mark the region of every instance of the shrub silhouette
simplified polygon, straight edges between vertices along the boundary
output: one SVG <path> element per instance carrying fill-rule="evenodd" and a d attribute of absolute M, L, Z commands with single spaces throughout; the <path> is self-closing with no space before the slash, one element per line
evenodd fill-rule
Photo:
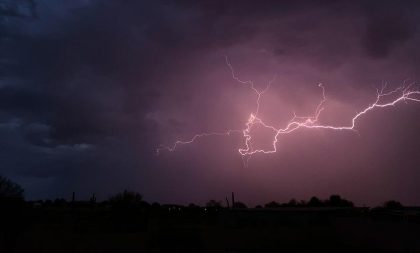
<path fill-rule="evenodd" d="M 108 202 L 113 208 L 120 209 L 138 209 L 138 208 L 142 209 L 147 208 L 150 206 L 147 202 L 143 201 L 142 195 L 136 192 L 134 192 L 125 190 L 121 193 L 119 193 L 109 198 Z"/>
<path fill-rule="evenodd" d="M 337 195 L 331 195 L 330 197 L 325 203 L 326 206 L 339 207 L 353 207 L 354 205 L 352 202 L 345 199 L 341 198 L 341 196 Z"/>
<path fill-rule="evenodd" d="M 270 202 L 266 204 L 265 203 L 265 208 L 277 208 L 281 206 L 280 204 L 274 201 L 272 201 Z"/>
<path fill-rule="evenodd" d="M 296 207 L 298 204 L 296 200 L 295 199 L 291 199 L 286 205 L 285 203 L 285 206 L 294 207 Z"/>
<path fill-rule="evenodd" d="M 143 199 L 141 194 L 138 193 L 125 190 L 121 193 L 119 193 L 109 198 L 109 202 L 112 204 L 120 204 L 118 203 L 133 204 L 140 203 L 142 200 Z"/>
<path fill-rule="evenodd" d="M 245 204 L 241 202 L 235 202 L 233 206 L 233 208 L 236 208 L 243 209 L 247 208 L 246 204 Z"/>
<path fill-rule="evenodd" d="M 215 200 L 211 200 L 207 202 L 206 205 L 207 208 L 221 208 L 222 206 L 220 202 Z"/>

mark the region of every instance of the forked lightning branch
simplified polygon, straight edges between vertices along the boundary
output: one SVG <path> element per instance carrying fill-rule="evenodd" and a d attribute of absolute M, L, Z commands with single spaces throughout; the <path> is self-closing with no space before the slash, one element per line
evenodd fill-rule
<path fill-rule="evenodd" d="M 387 107 L 391 107 L 403 102 L 420 102 L 420 91 L 413 88 L 415 84 L 413 83 L 408 84 L 404 81 L 403 85 L 389 91 L 385 91 L 386 85 L 382 85 L 381 89 L 377 89 L 376 97 L 372 103 L 361 110 L 348 120 L 348 123 L 344 125 L 338 125 L 320 124 L 319 119 L 323 111 L 326 100 L 325 89 L 322 84 L 318 84 L 321 90 L 321 98 L 313 114 L 305 117 L 294 115 L 285 126 L 279 127 L 268 124 L 259 116 L 260 105 L 260 101 L 265 93 L 269 91 L 270 87 L 275 80 L 277 76 L 270 80 L 265 88 L 260 90 L 256 88 L 253 81 L 240 79 L 234 69 L 227 56 L 226 63 L 232 73 L 232 78 L 240 84 L 248 86 L 255 95 L 255 109 L 249 116 L 242 129 L 230 129 L 223 132 L 207 132 L 196 134 L 189 139 L 185 140 L 176 140 L 173 144 L 165 146 L 163 145 L 156 149 L 158 154 L 165 150 L 171 152 L 176 151 L 180 146 L 190 144 L 197 142 L 202 138 L 214 136 L 228 136 L 232 134 L 240 134 L 244 141 L 243 146 L 238 149 L 238 152 L 243 158 L 245 165 L 252 156 L 258 153 L 267 154 L 277 153 L 277 145 L 280 136 L 293 133 L 295 131 L 302 128 L 313 129 L 325 129 L 333 131 L 355 131 L 357 121 L 370 112 L 376 110 Z M 253 140 L 253 129 L 258 126 L 273 132 L 272 142 L 267 145 L 268 148 L 264 149 L 254 148 L 252 144 Z"/>

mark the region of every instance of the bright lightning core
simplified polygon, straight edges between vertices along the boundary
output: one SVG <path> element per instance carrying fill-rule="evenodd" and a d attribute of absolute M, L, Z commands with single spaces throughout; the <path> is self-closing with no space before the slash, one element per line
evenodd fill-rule
<path fill-rule="evenodd" d="M 277 143 L 280 135 L 290 134 L 296 130 L 301 128 L 314 129 L 326 129 L 336 131 L 356 131 L 356 122 L 363 116 L 374 110 L 394 106 L 401 102 L 420 102 L 420 91 L 413 89 L 414 83 L 406 84 L 404 81 L 403 85 L 393 90 L 386 92 L 386 85 L 382 85 L 381 89 L 377 89 L 376 98 L 373 103 L 367 106 L 349 119 L 348 124 L 344 125 L 325 125 L 318 122 L 319 117 L 324 109 L 324 105 L 326 101 L 325 89 L 322 83 L 318 84 L 321 90 L 321 99 L 313 114 L 305 117 L 294 115 L 285 126 L 281 127 L 276 126 L 265 123 L 263 119 L 259 117 L 260 101 L 277 77 L 275 75 L 263 90 L 259 90 L 254 86 L 254 82 L 250 80 L 243 80 L 238 77 L 227 57 L 226 58 L 226 63 L 231 72 L 232 78 L 242 85 L 247 85 L 256 96 L 255 102 L 255 108 L 246 121 L 244 129 L 236 130 L 230 129 L 224 132 L 209 132 L 197 134 L 188 140 L 178 140 L 169 146 L 162 146 L 157 149 L 158 154 L 164 150 L 172 152 L 176 150 L 179 146 L 192 143 L 203 137 L 214 136 L 227 136 L 234 133 L 241 134 L 244 139 L 244 145 L 238 149 L 239 154 L 243 157 L 244 163 L 246 165 L 251 156 L 257 153 L 269 154 L 277 152 Z M 252 142 L 253 138 L 252 131 L 256 126 L 262 127 L 273 132 L 274 136 L 269 146 L 271 148 L 263 149 L 257 149 L 252 146 Z"/>

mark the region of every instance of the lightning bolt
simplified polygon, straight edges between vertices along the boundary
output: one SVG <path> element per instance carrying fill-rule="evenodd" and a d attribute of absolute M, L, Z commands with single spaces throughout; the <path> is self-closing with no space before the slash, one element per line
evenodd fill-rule
<path fill-rule="evenodd" d="M 277 152 L 277 145 L 280 135 L 289 134 L 301 128 L 314 129 L 324 129 L 338 131 L 356 131 L 356 123 L 361 117 L 376 109 L 392 107 L 401 102 L 420 102 L 420 91 L 413 89 L 414 83 L 406 84 L 406 80 L 400 87 L 385 93 L 386 84 L 382 85 L 381 89 L 377 89 L 376 98 L 374 102 L 357 113 L 352 117 L 347 125 L 338 126 L 319 124 L 319 117 L 324 109 L 324 105 L 326 101 L 325 88 L 321 82 L 318 85 L 322 92 L 322 97 L 315 110 L 312 116 L 298 116 L 293 111 L 293 116 L 283 128 L 280 128 L 266 123 L 259 117 L 260 103 L 261 98 L 269 89 L 276 78 L 275 76 L 270 80 L 265 88 L 261 90 L 256 88 L 253 81 L 249 80 L 243 80 L 238 77 L 232 65 L 227 57 L 225 57 L 226 63 L 231 72 L 232 78 L 242 85 L 246 85 L 256 94 L 255 110 L 250 115 L 244 129 L 240 130 L 234 130 L 230 129 L 224 132 L 213 132 L 197 134 L 188 140 L 178 140 L 170 146 L 161 146 L 156 150 L 157 154 L 164 150 L 172 152 L 176 150 L 179 146 L 193 143 L 199 139 L 204 137 L 215 136 L 228 136 L 235 133 L 241 134 L 244 139 L 244 146 L 237 150 L 242 157 L 246 167 L 252 155 L 259 153 L 270 154 Z M 254 149 L 252 145 L 252 129 L 257 126 L 262 127 L 273 132 L 273 139 L 269 149 Z"/>

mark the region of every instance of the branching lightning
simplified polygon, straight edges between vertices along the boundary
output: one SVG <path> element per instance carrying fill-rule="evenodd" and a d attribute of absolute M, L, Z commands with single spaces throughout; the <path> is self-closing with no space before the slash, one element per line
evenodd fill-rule
<path fill-rule="evenodd" d="M 197 134 L 188 140 L 178 140 L 170 146 L 162 146 L 157 149 L 157 153 L 166 150 L 172 152 L 176 150 L 179 146 L 192 143 L 203 137 L 216 136 L 228 136 L 234 133 L 242 134 L 244 141 L 244 146 L 238 149 L 239 154 L 243 157 L 245 166 L 251 156 L 258 153 L 269 154 L 277 152 L 277 145 L 279 136 L 291 133 L 301 128 L 314 129 L 324 129 L 338 131 L 356 131 L 356 122 L 363 116 L 373 110 L 387 107 L 391 107 L 401 102 L 420 102 L 420 90 L 412 89 L 414 83 L 407 84 L 404 82 L 402 86 L 385 93 L 386 85 L 382 85 L 381 89 L 377 89 L 376 98 L 373 103 L 357 113 L 349 120 L 349 124 L 338 126 L 326 124 L 319 124 L 319 117 L 324 109 L 324 105 L 326 101 L 325 89 L 322 83 L 318 84 L 322 92 L 322 98 L 317 106 L 313 115 L 304 117 L 298 116 L 293 111 L 293 116 L 283 128 L 280 128 L 266 123 L 259 117 L 260 103 L 261 98 L 269 89 L 276 78 L 276 75 L 268 83 L 264 89 L 258 90 L 255 86 L 253 81 L 249 80 L 245 81 L 240 79 L 235 72 L 233 67 L 226 56 L 226 63 L 231 72 L 232 78 L 241 84 L 246 85 L 256 94 L 255 109 L 250 115 L 245 125 L 245 128 L 241 130 L 228 130 L 224 132 L 213 132 Z M 257 126 L 262 127 L 273 132 L 273 139 L 269 149 L 255 149 L 252 145 L 252 129 Z"/>

